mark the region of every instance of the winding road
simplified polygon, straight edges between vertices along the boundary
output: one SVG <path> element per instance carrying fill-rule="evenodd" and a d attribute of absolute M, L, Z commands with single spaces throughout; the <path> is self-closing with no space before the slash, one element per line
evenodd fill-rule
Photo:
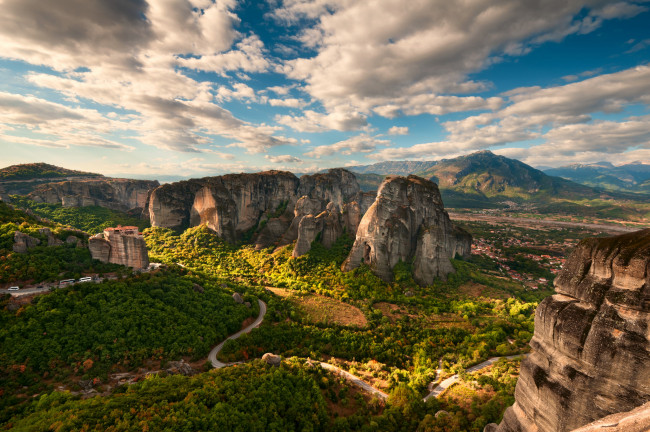
<path fill-rule="evenodd" d="M 228 340 L 239 338 L 242 335 L 248 333 L 253 329 L 260 326 L 263 320 L 267 310 L 267 306 L 262 300 L 258 299 L 260 310 L 259 315 L 255 321 L 245 328 L 230 336 L 225 340 L 213 348 L 208 355 L 208 359 L 214 368 L 220 368 L 243 363 L 239 362 L 224 363 L 216 359 L 218 354 Z M 337 374 L 363 390 L 376 396 L 384 400 L 388 399 L 388 394 L 374 387 L 360 378 L 338 367 L 328 363 L 323 362 L 319 362 L 323 368 Z M 437 398 L 448 388 L 453 384 L 459 381 L 460 377 L 456 374 L 444 380 L 431 390 L 429 394 L 422 399 L 426 402 L 432 397 Z M 466 372 L 471 373 L 475 372 L 490 366 L 502 358 L 513 359 L 523 355 L 512 355 L 514 356 L 494 357 L 467 369 Z M 439 367 L 436 371 L 436 381 L 442 372 L 440 360 Z M 429 385 L 432 387 L 433 383 Z"/>
<path fill-rule="evenodd" d="M 258 327 L 262 322 L 267 310 L 266 303 L 259 299 L 258 298 L 258 303 L 260 308 L 260 312 L 258 317 L 253 323 L 241 330 L 234 334 L 230 336 L 225 340 L 213 348 L 208 355 L 208 359 L 212 364 L 214 368 L 222 368 L 227 366 L 242 363 L 240 362 L 228 363 L 224 363 L 217 360 L 217 356 L 223 347 L 225 343 L 229 340 L 238 338 L 242 335 L 250 332 L 254 328 Z"/>

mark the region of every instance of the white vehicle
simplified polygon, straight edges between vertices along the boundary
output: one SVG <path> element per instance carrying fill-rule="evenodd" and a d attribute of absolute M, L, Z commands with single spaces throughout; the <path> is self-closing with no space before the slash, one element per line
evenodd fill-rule
<path fill-rule="evenodd" d="M 8 287 L 8 291 L 16 291 L 20 289 L 21 288 L 17 286 L 13 286 L 9 288 Z"/>
<path fill-rule="evenodd" d="M 90 282 L 92 281 L 92 278 L 90 277 L 83 277 L 78 280 L 79 283 Z"/>
<path fill-rule="evenodd" d="M 61 280 L 59 283 L 59 287 L 62 287 L 74 284 L 75 282 L 75 280 L 73 279 L 69 279 L 67 280 Z"/>

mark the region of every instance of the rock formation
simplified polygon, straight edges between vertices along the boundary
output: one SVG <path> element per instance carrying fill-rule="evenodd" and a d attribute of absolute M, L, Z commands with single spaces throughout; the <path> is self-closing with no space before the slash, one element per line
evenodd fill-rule
<path fill-rule="evenodd" d="M 485 431 L 511 432 L 518 431 L 560 432 L 569 431 L 612 414 L 631 410 L 650 401 L 650 229 L 614 237 L 582 240 L 573 252 L 555 281 L 556 294 L 542 301 L 536 311 L 534 336 L 530 344 L 534 352 L 523 361 L 515 393 L 516 403 L 506 411 L 501 425 L 489 425 Z"/>
<path fill-rule="evenodd" d="M 205 224 L 228 242 L 235 242 L 252 234 L 252 242 L 259 248 L 290 243 L 298 239 L 301 220 L 308 215 L 317 216 L 329 208 L 330 219 L 323 220 L 324 237 L 327 246 L 334 242 L 343 231 L 344 222 L 341 218 L 341 210 L 350 203 L 364 200 L 354 174 L 342 169 L 333 169 L 326 173 L 303 176 L 299 179 L 290 172 L 270 171 L 251 174 L 235 174 L 191 180 L 160 186 L 151 193 L 144 215 L 149 217 L 152 225 L 179 229 Z M 308 241 L 306 251 L 311 246 Z"/>
<path fill-rule="evenodd" d="M 107 263 L 111 263 L 123 265 L 137 269 L 149 267 L 148 251 L 144 240 L 139 232 L 137 227 L 120 227 L 114 228 L 108 228 L 101 233 L 94 236 L 89 239 L 89 247 L 92 258 Z"/>
<path fill-rule="evenodd" d="M 48 246 L 58 246 L 63 245 L 64 242 L 56 237 L 51 231 L 49 228 L 40 228 L 39 231 L 40 234 L 47 236 Z"/>
<path fill-rule="evenodd" d="M 61 204 L 66 207 L 78 207 L 95 205 L 121 211 L 126 211 L 143 208 L 147 201 L 148 194 L 160 184 L 156 181 L 121 179 L 93 179 L 91 180 L 76 180 L 48 183 L 37 186 L 28 196 L 35 201 L 51 204 Z"/>
<path fill-rule="evenodd" d="M 454 271 L 450 261 L 457 253 L 468 253 L 471 246 L 471 236 L 458 228 L 454 228 L 444 208 L 437 185 L 431 181 L 412 175 L 407 177 L 389 176 L 381 184 L 375 201 L 362 218 L 356 233 L 356 239 L 349 256 L 343 264 L 343 270 L 348 271 L 364 263 L 368 264 L 379 277 L 387 281 L 393 280 L 392 268 L 400 261 L 413 262 L 414 280 L 423 285 L 430 285 L 436 277 L 443 277 Z"/>
<path fill-rule="evenodd" d="M 262 360 L 266 362 L 268 364 L 274 366 L 280 366 L 281 362 L 281 356 L 270 353 L 266 353 L 262 356 Z"/>
<path fill-rule="evenodd" d="M 15 231 L 14 238 L 13 251 L 17 253 L 26 253 L 29 249 L 34 247 L 40 244 L 40 240 L 38 238 L 32 237 L 27 234 L 23 233 L 19 231 Z"/>

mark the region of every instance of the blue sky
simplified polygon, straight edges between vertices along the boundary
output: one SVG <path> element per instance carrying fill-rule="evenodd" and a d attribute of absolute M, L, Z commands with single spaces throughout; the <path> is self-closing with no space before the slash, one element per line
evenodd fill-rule
<path fill-rule="evenodd" d="M 617 164 L 638 161 L 650 162 L 650 1 L 616 1 L 412 0 L 217 1 L 209 0 L 4 0 L 0 26 L 0 154 L 4 165 L 40 161 L 117 176 L 163 179 L 271 169 L 307 172 L 329 167 L 371 163 L 387 160 L 435 160 L 487 149 L 540 167 L 607 160 Z"/>

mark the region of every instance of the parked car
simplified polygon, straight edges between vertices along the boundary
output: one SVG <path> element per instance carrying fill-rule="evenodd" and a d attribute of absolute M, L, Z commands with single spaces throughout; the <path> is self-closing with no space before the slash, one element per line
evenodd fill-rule
<path fill-rule="evenodd" d="M 74 284 L 75 282 L 75 280 L 73 279 L 69 279 L 67 280 L 61 280 L 59 283 L 59 287 L 62 287 Z"/>
<path fill-rule="evenodd" d="M 17 286 L 13 286 L 7 289 L 10 291 L 16 291 L 20 289 L 21 288 Z"/>
<path fill-rule="evenodd" d="M 83 277 L 78 280 L 79 283 L 90 282 L 92 281 L 92 278 L 90 277 Z"/>

